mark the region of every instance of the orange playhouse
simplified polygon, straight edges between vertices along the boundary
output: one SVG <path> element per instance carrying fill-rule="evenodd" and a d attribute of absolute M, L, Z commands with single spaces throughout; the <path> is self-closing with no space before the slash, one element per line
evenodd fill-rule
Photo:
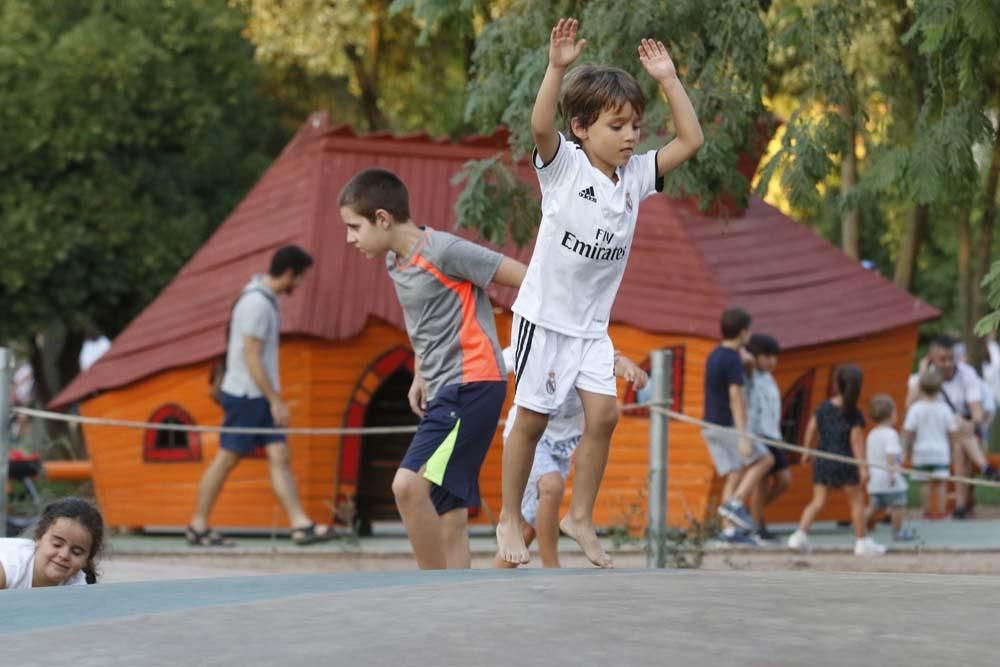
<path fill-rule="evenodd" d="M 451 181 L 466 161 L 493 156 L 506 148 L 501 137 L 474 137 L 457 144 L 421 136 L 356 135 L 347 127 L 329 127 L 323 114 L 314 114 L 244 200 L 147 309 L 114 342 L 110 352 L 53 400 L 55 406 L 78 401 L 85 416 L 143 421 L 219 425 L 222 413 L 209 397 L 208 370 L 221 352 L 230 303 L 252 273 L 264 271 L 271 253 L 283 244 L 298 243 L 317 261 L 307 283 L 282 305 L 281 381 L 296 427 L 364 427 L 415 424 L 406 401 L 413 361 L 393 287 L 381 262 L 367 260 L 347 245 L 335 198 L 347 179 L 361 169 L 377 165 L 397 172 L 409 186 L 415 222 L 451 230 L 458 189 Z M 857 362 L 865 372 L 864 396 L 886 391 L 901 404 L 921 322 L 937 317 L 937 311 L 852 260 L 808 229 L 757 198 L 728 221 L 703 215 L 686 202 L 655 196 L 644 203 L 610 332 L 617 347 L 640 363 L 656 348 L 673 348 L 675 407 L 700 418 L 704 363 L 718 336 L 718 317 L 727 304 L 741 304 L 753 314 L 755 330 L 773 334 L 784 347 L 776 376 L 784 394 L 784 434 L 799 440 L 809 413 L 829 394 L 832 368 L 843 362 Z M 97 496 L 109 525 L 135 527 L 181 527 L 190 519 L 200 474 L 218 446 L 218 436 L 85 426 Z M 306 510 L 318 520 L 350 507 L 364 530 L 374 521 L 396 518 L 389 482 L 410 438 L 405 435 L 292 436 L 292 466 Z M 648 416 L 626 413 L 618 424 L 596 518 L 604 526 L 640 527 L 646 510 Z M 668 521 L 675 526 L 706 517 L 720 488 L 697 428 L 673 422 L 669 430 Z M 220 529 L 288 527 L 270 488 L 265 460 L 248 460 L 234 472 L 211 519 Z M 501 442 L 498 434 L 481 474 L 484 507 L 475 520 L 488 523 L 499 506 Z M 796 518 L 811 489 L 809 469 L 793 467 L 793 488 L 768 515 L 771 522 Z M 513 290 L 492 293 L 502 342 L 508 342 Z M 840 500 L 825 509 L 825 518 L 846 518 L 846 507 Z M 504 249 L 526 261 L 531 249 Z M 521 166 L 520 176 L 535 183 L 529 168 Z M 622 386 L 622 402 L 632 401 Z"/>

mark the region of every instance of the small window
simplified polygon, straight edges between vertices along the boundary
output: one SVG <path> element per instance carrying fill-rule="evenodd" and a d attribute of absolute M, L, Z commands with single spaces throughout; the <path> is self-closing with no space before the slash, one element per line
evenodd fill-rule
<path fill-rule="evenodd" d="M 808 410 L 810 406 L 815 375 L 815 369 L 810 369 L 796 380 L 794 384 L 785 392 L 782 401 L 781 434 L 784 442 L 801 445 L 803 440 L 806 426 L 808 422 Z M 789 451 L 785 453 L 791 462 L 796 462 L 802 457 L 799 453 Z"/>
<path fill-rule="evenodd" d="M 181 462 L 200 461 L 202 457 L 200 433 L 195 432 L 155 429 L 146 429 L 144 436 L 144 460 L 148 462 Z M 150 423 L 195 426 L 195 422 L 189 413 L 177 404 L 166 404 L 157 409 L 148 420 Z"/>
<path fill-rule="evenodd" d="M 677 412 L 682 412 L 683 400 L 683 387 L 685 360 L 685 346 L 675 346 L 668 348 L 672 353 L 672 400 L 671 409 Z M 623 401 L 625 405 L 648 402 L 652 396 L 652 388 L 648 383 L 646 388 L 638 392 L 629 384 Z M 634 408 L 623 411 L 624 415 L 630 416 L 649 417 L 649 408 Z M 639 366 L 649 374 L 651 366 L 651 361 L 648 357 Z"/>

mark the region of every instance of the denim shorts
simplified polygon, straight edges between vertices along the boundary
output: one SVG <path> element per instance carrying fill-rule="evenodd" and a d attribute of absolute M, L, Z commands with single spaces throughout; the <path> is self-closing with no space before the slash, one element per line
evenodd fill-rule
<path fill-rule="evenodd" d="M 891 492 L 870 494 L 871 501 L 875 509 L 879 510 L 900 507 L 905 507 L 907 503 L 907 495 L 905 491 L 893 491 Z"/>

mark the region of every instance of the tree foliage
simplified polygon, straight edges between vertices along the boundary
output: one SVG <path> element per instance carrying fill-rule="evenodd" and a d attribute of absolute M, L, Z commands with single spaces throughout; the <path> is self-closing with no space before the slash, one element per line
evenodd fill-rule
<path fill-rule="evenodd" d="M 278 92 L 284 75 L 292 75 L 292 93 L 306 87 L 319 97 L 316 82 L 322 83 L 334 117 L 363 130 L 424 131 L 434 134 L 450 134 L 461 129 L 467 58 L 473 39 L 472 17 L 482 3 L 463 0 L 459 3 L 424 0 L 361 0 L 352 3 L 332 0 L 233 0 L 248 13 L 247 33 L 256 47 L 258 61 L 270 68 Z"/>
<path fill-rule="evenodd" d="M 5 307 L 0 323 L 1 339 L 27 339 L 56 319 L 77 330 L 87 321 L 94 321 L 113 334 L 141 310 L 232 208 L 282 144 L 270 109 L 256 93 L 258 77 L 250 44 L 240 37 L 246 18 L 223 0 L 97 2 L 90 0 L 8 0 L 0 6 L 0 84 L 7 95 L 0 111 L 0 231 L 0 295 Z"/>
<path fill-rule="evenodd" d="M 668 180 L 668 193 L 696 195 L 707 208 L 718 195 L 727 193 L 744 200 L 748 189 L 746 178 L 736 169 L 741 152 L 752 150 L 759 139 L 760 122 L 765 113 L 761 95 L 766 63 L 768 39 L 758 3 L 752 0 L 720 0 L 709 5 L 693 0 L 665 3 L 654 0 L 639 0 L 629 3 L 628 12 L 614 3 L 595 1 L 568 1 L 549 3 L 513 0 L 503 13 L 486 26 L 477 41 L 466 107 L 466 119 L 479 131 L 490 131 L 500 123 L 510 128 L 513 156 L 522 158 L 531 146 L 530 115 L 546 65 L 549 31 L 560 16 L 578 16 L 581 35 L 589 41 L 578 62 L 601 62 L 621 67 L 634 74 L 650 100 L 643 123 L 650 131 L 644 142 L 647 147 L 665 140 L 656 134 L 661 127 L 670 133 L 669 110 L 656 83 L 644 74 L 635 52 L 642 37 L 662 39 L 667 45 L 702 123 L 707 142 L 701 152 Z M 492 216 L 473 217 L 474 209 L 462 210 L 461 223 L 479 229 L 483 236 L 492 240 L 503 238 L 503 229 Z M 491 193 L 481 188 L 464 194 L 467 199 L 481 201 L 476 210 L 490 210 Z M 491 179 L 470 180 L 467 189 L 495 185 Z"/>

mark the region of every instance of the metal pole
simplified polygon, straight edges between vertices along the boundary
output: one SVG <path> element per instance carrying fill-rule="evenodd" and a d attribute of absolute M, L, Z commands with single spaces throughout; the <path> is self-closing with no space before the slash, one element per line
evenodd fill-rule
<path fill-rule="evenodd" d="M 1 537 L 6 537 L 7 523 L 8 475 L 10 440 L 11 399 L 10 388 L 12 377 L 12 366 L 13 356 L 7 348 L 0 347 L 0 525 L 2 529 Z"/>
<path fill-rule="evenodd" d="M 665 568 L 666 562 L 666 531 L 669 419 L 665 414 L 650 410 L 649 468 L 649 499 L 647 536 L 649 548 L 647 550 L 647 567 Z M 652 404 L 661 407 L 669 407 L 672 399 L 672 351 L 662 349 L 651 352 L 651 364 Z"/>

